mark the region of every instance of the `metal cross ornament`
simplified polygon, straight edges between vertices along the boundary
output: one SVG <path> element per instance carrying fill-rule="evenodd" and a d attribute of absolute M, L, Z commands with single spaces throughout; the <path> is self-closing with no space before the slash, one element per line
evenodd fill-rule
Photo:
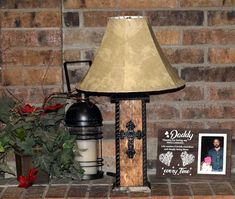
<path fill-rule="evenodd" d="M 133 122 L 133 121 L 130 120 L 126 125 L 126 127 L 128 130 L 127 132 L 121 131 L 119 132 L 118 137 L 121 139 L 127 138 L 128 140 L 128 148 L 126 152 L 126 153 L 130 159 L 133 159 L 135 154 L 136 154 L 136 152 L 134 148 L 134 140 L 135 138 L 140 139 L 143 137 L 143 133 L 140 131 L 135 132 L 134 130 L 136 126 L 135 125 Z"/>

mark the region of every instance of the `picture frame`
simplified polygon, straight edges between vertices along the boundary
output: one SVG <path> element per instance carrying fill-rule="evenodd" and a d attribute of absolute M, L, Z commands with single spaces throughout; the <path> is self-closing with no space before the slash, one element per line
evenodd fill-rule
<path fill-rule="evenodd" d="M 227 153 L 228 145 L 227 147 L 228 141 L 227 143 L 228 134 L 225 132 L 217 132 L 219 131 L 211 133 L 212 132 L 199 132 L 198 139 L 198 154 L 197 169 L 197 173 L 199 174 L 212 175 L 226 175 L 227 159 Z"/>
<path fill-rule="evenodd" d="M 232 142 L 232 135 L 231 130 L 223 129 L 182 129 L 172 128 L 170 129 L 161 129 L 158 135 L 158 148 L 157 157 L 156 176 L 161 177 L 180 178 L 180 177 L 217 179 L 218 178 L 231 178 L 231 164 Z M 211 152 L 214 146 L 214 142 L 215 138 L 216 140 L 223 149 L 222 154 L 220 151 L 220 156 L 219 167 L 218 165 L 219 170 L 215 170 L 214 162 L 213 157 L 208 157 L 209 155 L 216 156 L 214 151 Z"/>
<path fill-rule="evenodd" d="M 81 60 L 77 61 L 72 61 L 64 62 L 64 78 L 66 81 L 66 85 L 64 89 L 65 91 L 70 92 L 76 89 L 76 84 L 82 81 L 83 77 L 84 78 L 88 71 L 92 63 L 92 61 L 90 60 Z"/>

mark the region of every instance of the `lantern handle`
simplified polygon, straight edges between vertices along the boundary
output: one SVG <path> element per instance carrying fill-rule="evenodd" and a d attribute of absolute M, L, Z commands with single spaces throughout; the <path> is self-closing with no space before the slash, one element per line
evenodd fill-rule
<path fill-rule="evenodd" d="M 67 65 L 69 64 L 78 63 L 88 63 L 90 68 L 90 65 L 91 67 L 92 61 L 90 60 L 80 60 L 76 61 L 70 61 L 64 62 L 64 70 L 66 82 L 67 88 L 68 93 L 71 93 L 71 89 L 69 76 L 68 69 Z"/>

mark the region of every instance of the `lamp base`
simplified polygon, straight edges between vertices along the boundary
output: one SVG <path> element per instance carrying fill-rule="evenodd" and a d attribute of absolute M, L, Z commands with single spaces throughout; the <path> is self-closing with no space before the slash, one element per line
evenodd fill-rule
<path fill-rule="evenodd" d="M 104 172 L 102 171 L 98 171 L 97 174 L 88 175 L 84 174 L 82 177 L 82 180 L 93 180 L 103 178 L 103 176 Z"/>
<path fill-rule="evenodd" d="M 112 96 L 111 101 L 115 103 L 115 134 L 116 156 L 116 171 L 115 182 L 114 186 L 118 188 L 121 187 L 148 187 L 147 170 L 147 151 L 146 120 L 146 104 L 149 100 L 149 97 L 145 95 L 121 95 L 117 96 Z"/>

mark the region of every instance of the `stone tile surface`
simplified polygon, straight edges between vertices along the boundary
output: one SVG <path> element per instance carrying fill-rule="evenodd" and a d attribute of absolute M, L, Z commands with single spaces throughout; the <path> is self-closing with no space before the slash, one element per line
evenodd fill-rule
<path fill-rule="evenodd" d="M 32 199 L 30 198 L 35 199 L 39 199 L 43 197 L 46 187 L 44 186 L 32 186 L 34 187 L 29 187 L 26 191 L 26 193 L 24 195 L 24 199 Z"/>
<path fill-rule="evenodd" d="M 180 197 L 185 196 L 191 196 L 190 190 L 188 185 L 186 184 L 171 184 L 172 194 L 175 196 L 182 196 Z"/>
<path fill-rule="evenodd" d="M 13 199 L 20 198 L 22 195 L 24 191 L 24 189 L 16 187 L 8 187 L 5 191 L 2 197 L 0 198 L 3 199 Z"/>
<path fill-rule="evenodd" d="M 70 199 L 74 199 L 74 198 L 78 199 L 82 198 L 81 199 L 85 198 L 87 192 L 88 186 L 71 186 L 68 192 L 67 198 Z"/>
<path fill-rule="evenodd" d="M 48 190 L 45 198 L 47 199 L 54 198 L 64 198 L 66 194 L 67 186 L 61 185 L 63 186 L 50 186 Z"/>
<path fill-rule="evenodd" d="M 108 198 L 109 189 L 109 185 L 102 186 L 104 185 L 99 186 L 93 185 L 95 186 L 90 187 L 89 194 L 89 198 L 98 198 L 102 199 L 104 198 Z"/>
<path fill-rule="evenodd" d="M 208 184 L 209 183 L 191 183 L 190 185 L 193 193 L 194 195 L 198 196 L 205 195 L 203 196 L 212 195 L 212 193 Z"/>

